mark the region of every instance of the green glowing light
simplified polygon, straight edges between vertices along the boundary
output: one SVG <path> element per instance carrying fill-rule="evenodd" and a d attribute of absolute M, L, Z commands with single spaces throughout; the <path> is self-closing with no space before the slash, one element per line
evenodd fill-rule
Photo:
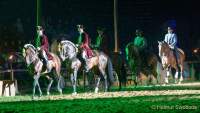
<path fill-rule="evenodd" d="M 37 0 L 36 7 L 36 26 L 40 25 L 40 16 L 41 12 L 40 5 L 40 0 Z M 40 38 L 37 34 L 35 38 L 36 39 L 35 42 L 35 46 L 38 47 L 41 45 L 40 42 Z"/>
<path fill-rule="evenodd" d="M 36 13 L 36 26 L 38 26 L 40 21 L 40 0 L 37 0 L 37 4 L 36 9 L 37 10 Z"/>

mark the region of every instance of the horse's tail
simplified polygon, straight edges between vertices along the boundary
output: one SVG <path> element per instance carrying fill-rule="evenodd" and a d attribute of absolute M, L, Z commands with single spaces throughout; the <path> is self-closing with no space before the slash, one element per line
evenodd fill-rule
<path fill-rule="evenodd" d="M 55 64 L 55 68 L 54 66 L 58 79 L 60 79 L 60 85 L 59 83 L 60 87 L 60 88 L 64 88 L 65 86 L 65 81 L 63 76 L 61 76 L 61 61 L 59 57 L 55 54 L 54 53 L 50 53 L 53 57 L 53 61 Z"/>
<path fill-rule="evenodd" d="M 60 76 L 60 88 L 63 88 L 61 89 L 65 88 L 65 80 L 63 76 Z"/>
<path fill-rule="evenodd" d="M 113 75 L 113 66 L 111 61 L 109 57 L 108 58 L 108 67 L 107 65 L 108 69 L 108 75 L 111 83 L 112 83 L 116 80 L 115 79 Z"/>

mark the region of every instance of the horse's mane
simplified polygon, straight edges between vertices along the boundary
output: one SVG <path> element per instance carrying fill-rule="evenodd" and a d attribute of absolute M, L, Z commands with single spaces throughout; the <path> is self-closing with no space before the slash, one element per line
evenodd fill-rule
<path fill-rule="evenodd" d="M 61 40 L 61 44 L 68 44 L 72 45 L 75 49 L 76 53 L 77 52 L 77 48 L 75 44 L 70 41 L 66 40 L 62 41 Z"/>
<path fill-rule="evenodd" d="M 26 44 L 25 43 L 24 48 L 28 49 L 26 48 L 30 47 L 35 50 L 37 49 L 31 44 Z"/>
<path fill-rule="evenodd" d="M 169 47 L 168 43 L 164 41 L 162 41 L 162 44 L 164 44 L 164 46 Z"/>
<path fill-rule="evenodd" d="M 30 48 L 35 52 L 37 52 L 37 49 L 31 44 L 25 44 L 24 47 L 26 49 Z"/>

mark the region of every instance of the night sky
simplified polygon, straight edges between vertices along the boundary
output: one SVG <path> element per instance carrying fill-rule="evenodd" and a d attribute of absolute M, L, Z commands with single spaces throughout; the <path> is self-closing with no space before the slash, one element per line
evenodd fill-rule
<path fill-rule="evenodd" d="M 149 47 L 153 49 L 157 48 L 157 40 L 163 40 L 164 37 L 166 26 L 167 21 L 172 20 L 176 20 L 176 30 L 178 37 L 179 42 L 179 46 L 185 51 L 187 55 L 190 55 L 193 48 L 199 47 L 200 43 L 200 12 L 199 14 L 200 8 L 197 0 L 118 0 L 118 31 L 120 43 L 119 47 L 122 51 L 125 45 L 130 41 L 134 40 L 134 35 L 135 29 L 139 28 L 143 30 L 146 37 L 148 41 Z M 64 35 L 71 40 L 76 40 L 77 33 L 75 25 L 79 24 L 83 24 L 94 42 L 96 35 L 96 30 L 97 26 L 101 26 L 106 28 L 106 32 L 108 37 L 110 49 L 114 50 L 113 20 L 113 0 L 41 0 L 41 18 L 40 24 L 44 26 L 46 30 L 47 35 L 50 40 L 59 38 Z M 29 42 L 33 40 L 35 35 L 36 17 L 36 0 L 0 0 L 0 32 L 1 46 L 0 50 L 5 47 L 9 49 L 8 47 L 12 48 L 11 51 L 17 51 L 23 43 Z M 20 18 L 23 27 L 23 31 L 21 32 L 16 29 L 15 25 Z M 157 52 L 157 49 L 153 51 Z M 19 40 L 21 40 L 20 45 Z M 11 45 L 14 47 L 9 47 Z"/>

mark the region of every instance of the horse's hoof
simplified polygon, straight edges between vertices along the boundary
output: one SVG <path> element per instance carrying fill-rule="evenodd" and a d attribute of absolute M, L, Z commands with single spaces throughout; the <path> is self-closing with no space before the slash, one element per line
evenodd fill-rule
<path fill-rule="evenodd" d="M 35 100 L 36 99 L 35 96 L 32 96 L 32 100 Z"/>
<path fill-rule="evenodd" d="M 77 92 L 73 92 L 72 95 L 77 95 Z"/>
<path fill-rule="evenodd" d="M 182 76 L 179 81 L 182 82 L 183 80 Z"/>
<path fill-rule="evenodd" d="M 42 97 L 42 94 L 40 94 L 39 97 Z"/>
<path fill-rule="evenodd" d="M 98 88 L 95 88 L 95 93 L 98 93 Z"/>
<path fill-rule="evenodd" d="M 166 81 L 165 79 L 165 84 L 168 84 L 169 83 L 168 78 Z"/>
<path fill-rule="evenodd" d="M 61 93 L 60 91 L 60 95 L 63 95 L 62 91 Z"/>

